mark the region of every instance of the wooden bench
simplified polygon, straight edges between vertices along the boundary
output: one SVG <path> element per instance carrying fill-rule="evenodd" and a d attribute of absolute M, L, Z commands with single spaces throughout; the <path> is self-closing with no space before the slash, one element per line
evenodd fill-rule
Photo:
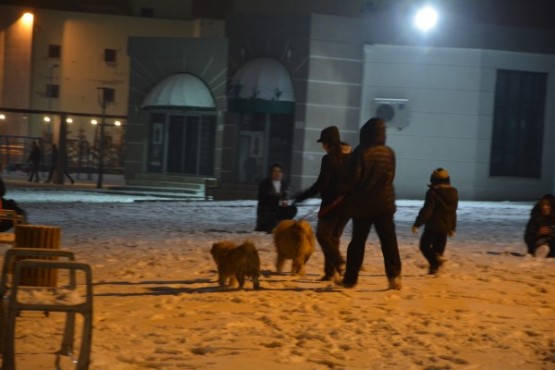
<path fill-rule="evenodd" d="M 0 244 L 4 244 L 15 245 L 15 234 L 14 230 L 16 225 L 24 223 L 25 221 L 24 217 L 16 212 L 12 210 L 0 209 L 0 220 L 5 220 L 13 222 L 13 228 L 6 232 L 0 232 Z"/>

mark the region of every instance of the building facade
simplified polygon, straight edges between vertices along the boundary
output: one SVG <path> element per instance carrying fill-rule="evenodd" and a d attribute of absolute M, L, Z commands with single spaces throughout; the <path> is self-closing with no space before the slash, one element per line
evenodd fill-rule
<path fill-rule="evenodd" d="M 35 52 L 29 63 L 33 76 L 29 81 L 31 101 L 16 104 L 45 108 L 50 104 L 60 110 L 99 111 L 95 88 L 105 86 L 115 89 L 117 98 L 107 111 L 127 117 L 124 175 L 129 185 L 175 186 L 189 182 L 203 184 L 209 179 L 215 199 L 255 198 L 257 183 L 266 175 L 271 163 L 281 163 L 294 191 L 306 188 L 315 181 L 324 152 L 316 141 L 323 127 L 338 125 L 343 140 L 356 147 L 359 129 L 369 117 L 382 116 L 388 123 L 388 143 L 397 153 L 396 189 L 398 198 L 422 198 L 432 170 L 440 166 L 448 169 L 462 199 L 499 200 L 530 200 L 555 191 L 555 30 L 502 26 L 447 12 L 437 30 L 422 35 L 412 27 L 407 14 L 391 13 L 356 14 L 355 6 L 342 16 L 305 12 L 283 14 L 268 8 L 252 10 L 246 2 L 240 2 L 242 13 L 226 14 L 225 21 L 199 20 L 182 21 L 76 14 L 62 22 L 53 15 L 41 42 L 31 48 L 38 51 L 61 39 L 64 67 L 53 67 L 50 59 Z M 4 49 L 2 105 L 6 107 L 8 86 L 15 86 L 6 71 L 15 55 L 4 51 L 13 46 L 7 40 L 0 46 Z M 48 81 L 61 81 L 59 102 L 40 95 Z M 82 36 L 107 30 L 108 34 L 82 46 Z M 117 65 L 105 62 L 107 50 L 116 50 Z M 111 44 L 113 34 L 119 35 L 117 44 Z"/>

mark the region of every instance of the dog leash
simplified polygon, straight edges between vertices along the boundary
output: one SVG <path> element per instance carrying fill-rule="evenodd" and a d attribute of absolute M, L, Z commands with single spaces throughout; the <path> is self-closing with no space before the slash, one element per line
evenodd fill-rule
<path fill-rule="evenodd" d="M 314 207 L 310 210 L 303 216 L 298 218 L 298 220 L 307 220 L 313 216 L 319 210 L 320 206 L 315 206 L 317 207 Z"/>

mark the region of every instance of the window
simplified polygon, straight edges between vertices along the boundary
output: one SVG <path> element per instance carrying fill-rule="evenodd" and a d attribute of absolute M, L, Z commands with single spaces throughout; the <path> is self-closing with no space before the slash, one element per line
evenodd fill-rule
<path fill-rule="evenodd" d="M 143 17 L 147 17 L 151 18 L 154 17 L 154 9 L 152 8 L 144 8 L 144 7 L 140 9 L 140 16 Z"/>
<path fill-rule="evenodd" d="M 103 101 L 103 102 L 107 103 L 111 103 L 115 102 L 115 90 L 111 88 L 103 88 L 102 91 L 103 97 L 102 95 Z"/>
<path fill-rule="evenodd" d="M 49 58 L 53 58 L 60 59 L 61 57 L 61 46 L 59 45 L 50 44 L 48 47 L 48 56 Z"/>
<path fill-rule="evenodd" d="M 505 70 L 498 70 L 496 83 L 495 94 L 493 126 L 490 166 L 490 176 L 507 176 L 537 178 L 541 177 L 543 146 L 544 117 L 547 81 L 547 73 L 526 72 Z"/>
<path fill-rule="evenodd" d="M 59 98 L 59 85 L 52 84 L 48 84 L 46 87 L 46 97 L 49 98 Z"/>
<path fill-rule="evenodd" d="M 117 53 L 115 49 L 105 49 L 104 54 L 104 61 L 108 63 L 115 63 L 117 58 Z"/>

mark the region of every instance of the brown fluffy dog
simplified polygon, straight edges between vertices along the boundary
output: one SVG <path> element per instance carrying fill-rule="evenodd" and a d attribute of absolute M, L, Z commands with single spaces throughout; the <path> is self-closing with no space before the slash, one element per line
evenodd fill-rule
<path fill-rule="evenodd" d="M 283 266 L 286 259 L 292 259 L 292 267 L 291 274 L 303 276 L 305 273 L 305 265 L 313 253 L 315 248 L 315 237 L 310 223 L 304 220 L 294 221 L 296 220 L 283 220 L 273 230 L 274 243 L 277 251 L 277 258 L 276 267 L 278 272 L 282 272 Z"/>
<path fill-rule="evenodd" d="M 238 282 L 240 290 L 244 285 L 245 277 L 251 277 L 253 281 L 253 285 L 254 289 L 259 289 L 260 263 L 258 252 L 254 244 L 250 241 L 245 241 L 242 245 L 237 245 L 229 241 L 222 241 L 213 244 L 211 250 L 211 254 L 217 266 L 219 278 L 219 285 L 222 287 L 233 287 Z M 229 284 L 225 284 L 229 281 Z"/>

